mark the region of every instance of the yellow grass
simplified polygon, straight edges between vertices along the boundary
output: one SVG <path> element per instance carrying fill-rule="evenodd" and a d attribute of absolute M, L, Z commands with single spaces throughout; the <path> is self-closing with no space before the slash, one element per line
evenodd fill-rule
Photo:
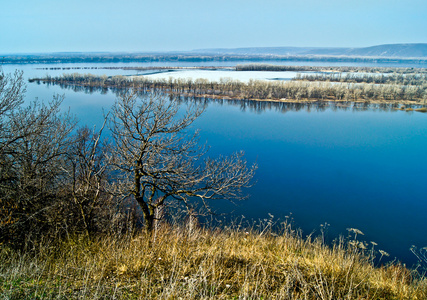
<path fill-rule="evenodd" d="M 54 243 L 45 243 L 30 253 L 19 253 L 3 247 L 0 255 L 0 294 L 2 299 L 36 298 L 41 299 L 181 299 L 427 299 L 427 280 L 398 264 L 392 264 L 385 267 L 375 268 L 372 264 L 371 250 L 362 250 L 354 239 L 349 243 L 342 240 L 332 247 L 325 246 L 319 239 L 303 239 L 286 223 L 283 232 L 277 235 L 268 230 L 256 231 L 240 228 L 215 230 L 199 229 L 190 231 L 178 226 L 165 226 L 151 236 L 143 232 L 122 237 L 110 236 L 91 238 L 77 237 Z"/>

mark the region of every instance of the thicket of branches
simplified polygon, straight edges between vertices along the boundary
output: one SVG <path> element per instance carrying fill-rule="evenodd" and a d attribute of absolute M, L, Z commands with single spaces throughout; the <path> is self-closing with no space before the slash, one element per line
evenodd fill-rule
<path fill-rule="evenodd" d="M 120 96 L 106 119 L 103 127 L 97 130 L 86 127 L 77 127 L 77 120 L 68 113 L 61 112 L 62 97 L 57 96 L 47 103 L 36 101 L 28 105 L 24 104 L 23 97 L 25 89 L 21 72 L 10 75 L 0 74 L 0 244 L 6 243 L 16 247 L 29 246 L 44 237 L 56 237 L 81 233 L 88 235 L 95 232 L 120 232 L 133 229 L 137 221 L 136 208 L 140 207 L 142 214 L 140 220 L 150 232 L 153 228 L 154 222 L 166 215 L 158 213 L 171 203 L 182 202 L 183 209 L 195 213 L 194 201 L 201 198 L 203 206 L 208 207 L 208 200 L 220 198 L 239 199 L 244 197 L 242 189 L 249 186 L 256 166 L 248 167 L 241 154 L 215 159 L 203 159 L 205 152 L 197 147 L 197 136 L 185 134 L 189 125 L 199 116 L 203 109 L 190 110 L 186 116 L 180 119 L 177 115 L 179 107 L 178 103 L 165 100 L 163 96 L 153 93 L 147 96 L 125 93 Z M 110 128 L 111 143 L 107 143 L 101 133 Z"/>
<path fill-rule="evenodd" d="M 0 243 L 8 243 L 17 247 L 28 245 L 46 235 L 62 235 L 80 232 L 107 231 L 125 221 L 114 207 L 114 199 L 105 191 L 106 169 L 103 161 L 108 147 L 100 141 L 100 133 L 87 128 L 76 128 L 77 122 L 69 113 L 61 113 L 60 108 L 62 97 L 57 96 L 47 103 L 37 101 L 25 106 L 23 100 L 25 89 L 21 73 L 17 72 L 13 75 L 2 75 L 0 82 L 0 233 Z"/>

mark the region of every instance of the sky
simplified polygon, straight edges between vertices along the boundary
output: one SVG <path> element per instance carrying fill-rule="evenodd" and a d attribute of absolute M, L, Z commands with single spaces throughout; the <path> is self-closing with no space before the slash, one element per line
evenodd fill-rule
<path fill-rule="evenodd" d="M 350 0 L 209 0 L 77 0 L 69 1 L 47 0 L 0 0 L 0 54 L 23 53 L 75 52 L 131 52 L 182 51 L 211 48 L 263 47 L 365 47 L 383 44 L 404 43 L 427 43 L 427 0 L 421 0 Z"/>

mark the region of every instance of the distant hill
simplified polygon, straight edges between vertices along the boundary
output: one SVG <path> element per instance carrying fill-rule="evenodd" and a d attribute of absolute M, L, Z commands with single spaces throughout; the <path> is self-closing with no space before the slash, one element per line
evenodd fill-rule
<path fill-rule="evenodd" d="M 186 62 L 205 62 L 206 64 L 211 61 L 248 61 L 252 62 L 261 61 L 297 61 L 348 62 L 358 62 L 393 63 L 400 62 L 420 64 L 427 64 L 427 44 L 390 44 L 362 48 L 304 47 L 267 47 L 233 48 L 228 49 L 224 48 L 204 49 L 189 51 L 157 52 L 136 52 L 132 53 L 122 52 L 68 52 L 46 53 L 10 54 L 0 54 L 0 65 L 7 64 L 46 63 L 46 64 L 61 63 L 111 63 L 122 62 L 126 63 L 135 62 L 175 62 L 179 61 Z"/>
<path fill-rule="evenodd" d="M 308 55 L 335 56 L 351 56 L 374 57 L 412 58 L 427 58 L 427 44 L 423 44 L 393 44 L 379 45 L 370 47 L 358 48 L 352 48 L 302 47 L 263 47 L 241 48 L 234 48 L 228 49 L 224 48 L 202 49 L 192 51 L 192 53 L 218 55 L 270 55 L 299 55 L 303 56 Z"/>
<path fill-rule="evenodd" d="M 221 55 L 277 55 L 282 56 L 307 55 L 330 55 L 330 53 L 342 53 L 346 51 L 351 50 L 351 48 L 329 48 L 307 47 L 249 47 L 245 48 L 223 48 L 203 49 L 193 50 L 192 53 L 194 54 Z"/>
<path fill-rule="evenodd" d="M 427 57 L 427 44 L 388 44 L 386 45 L 381 45 L 364 48 L 355 48 L 348 51 L 346 55 L 353 56 L 368 56 L 391 57 Z"/>

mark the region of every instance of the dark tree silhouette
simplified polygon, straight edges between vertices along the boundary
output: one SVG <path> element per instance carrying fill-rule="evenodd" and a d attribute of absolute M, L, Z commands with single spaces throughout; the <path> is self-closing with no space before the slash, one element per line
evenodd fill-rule
<path fill-rule="evenodd" d="M 241 190 L 250 186 L 256 168 L 255 164 L 248 168 L 242 153 L 237 153 L 228 157 L 220 157 L 216 159 L 205 158 L 205 149 L 199 146 L 197 133 L 190 135 L 188 131 L 189 127 L 204 110 L 199 108 L 189 108 L 183 116 L 179 117 L 180 113 L 178 104 L 159 94 L 153 93 L 149 96 L 140 98 L 134 93 L 127 93 L 119 97 L 112 109 L 110 121 L 110 126 L 115 144 L 112 153 L 111 160 L 114 167 L 120 171 L 121 177 L 118 181 L 118 192 L 124 196 L 133 196 L 138 203 L 142 210 L 147 230 L 151 231 L 156 218 L 156 212 L 169 203 L 179 202 L 189 206 L 192 201 L 198 198 L 205 207 L 209 207 L 208 200 L 223 198 L 232 200 L 245 198 Z"/>

